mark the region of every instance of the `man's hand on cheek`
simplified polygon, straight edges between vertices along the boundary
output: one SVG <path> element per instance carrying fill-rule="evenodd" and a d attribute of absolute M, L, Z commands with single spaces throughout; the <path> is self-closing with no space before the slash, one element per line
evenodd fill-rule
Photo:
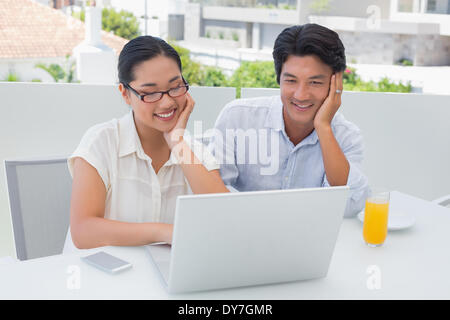
<path fill-rule="evenodd" d="M 334 116 L 339 108 L 341 104 L 341 96 L 343 88 L 343 74 L 344 73 L 340 72 L 332 75 L 330 82 L 329 92 L 327 97 L 317 112 L 314 119 L 314 129 L 318 130 L 324 127 L 329 127 Z"/>

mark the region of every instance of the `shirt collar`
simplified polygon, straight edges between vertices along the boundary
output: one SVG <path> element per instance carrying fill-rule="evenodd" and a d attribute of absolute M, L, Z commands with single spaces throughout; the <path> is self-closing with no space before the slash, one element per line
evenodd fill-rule
<path fill-rule="evenodd" d="M 283 106 L 281 96 L 277 96 L 272 98 L 271 108 L 267 115 L 265 122 L 265 127 L 270 128 L 276 131 L 282 131 L 285 137 L 289 140 L 289 139 L 285 131 L 285 125 L 283 115 Z M 314 129 L 311 134 L 301 141 L 297 147 L 300 147 L 304 145 L 315 144 L 318 142 L 318 138 L 317 134 Z"/>
<path fill-rule="evenodd" d="M 284 121 L 282 112 L 283 108 L 283 105 L 280 96 L 274 96 L 276 97 L 272 97 L 271 107 L 266 117 L 265 123 L 264 127 L 270 128 L 276 131 L 284 130 Z"/>
<path fill-rule="evenodd" d="M 132 110 L 119 120 L 119 158 L 135 153 L 140 159 L 145 160 L 149 160 L 151 164 L 152 159 L 144 152 L 135 124 L 134 118 L 134 114 Z M 174 153 L 172 151 L 168 160 L 164 165 L 165 166 L 175 165 L 179 163 Z"/>
<path fill-rule="evenodd" d="M 134 115 L 132 109 L 131 111 L 119 120 L 119 157 L 123 157 L 136 152 L 138 157 L 144 160 L 152 160 L 144 152 L 138 135 L 134 120 Z"/>

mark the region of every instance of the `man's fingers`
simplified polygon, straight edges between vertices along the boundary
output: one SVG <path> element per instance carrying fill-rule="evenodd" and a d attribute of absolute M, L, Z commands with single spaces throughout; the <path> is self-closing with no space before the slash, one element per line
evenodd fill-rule
<path fill-rule="evenodd" d="M 343 72 L 340 72 L 336 74 L 336 86 L 337 90 L 340 90 L 342 94 L 343 88 Z"/>
<path fill-rule="evenodd" d="M 336 93 L 336 78 L 335 74 L 333 74 L 330 81 L 330 87 L 329 96 L 332 100 L 333 99 Z"/>

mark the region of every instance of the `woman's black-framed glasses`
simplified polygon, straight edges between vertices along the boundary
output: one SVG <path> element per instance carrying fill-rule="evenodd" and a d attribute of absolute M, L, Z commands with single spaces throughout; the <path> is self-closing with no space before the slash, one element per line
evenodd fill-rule
<path fill-rule="evenodd" d="M 151 103 L 159 101 L 164 96 L 162 95 L 167 94 L 171 97 L 174 98 L 179 97 L 185 94 L 189 89 L 189 84 L 183 79 L 185 84 L 165 91 L 154 92 L 149 94 L 142 94 L 142 95 L 133 88 L 127 83 L 123 83 L 124 86 L 132 91 L 136 96 L 140 98 L 140 100 L 147 103 Z"/>

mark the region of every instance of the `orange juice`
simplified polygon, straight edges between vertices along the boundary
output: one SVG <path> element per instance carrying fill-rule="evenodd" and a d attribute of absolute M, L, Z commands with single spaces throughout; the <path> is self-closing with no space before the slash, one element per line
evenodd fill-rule
<path fill-rule="evenodd" d="M 388 218 L 389 202 L 383 201 L 376 201 L 376 199 L 367 199 L 366 202 L 364 217 L 363 232 L 363 237 L 367 244 L 377 246 L 383 244 L 384 241 L 387 235 Z"/>

